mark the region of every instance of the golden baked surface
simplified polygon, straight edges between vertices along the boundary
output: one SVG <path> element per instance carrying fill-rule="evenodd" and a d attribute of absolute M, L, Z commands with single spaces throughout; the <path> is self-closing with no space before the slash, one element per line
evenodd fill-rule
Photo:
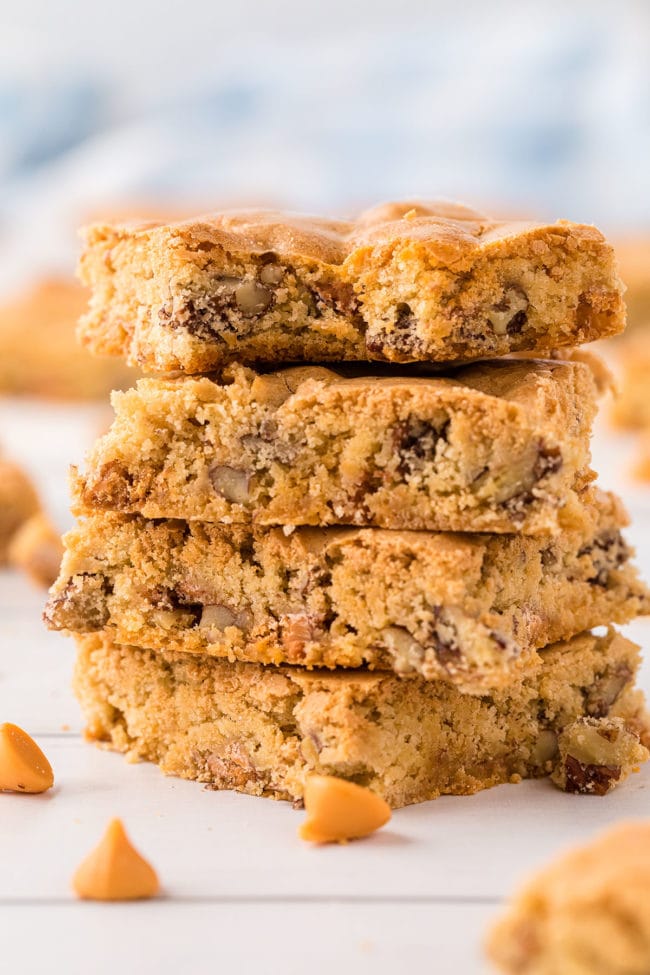
<path fill-rule="evenodd" d="M 206 372 L 235 360 L 245 363 L 313 360 L 440 361 L 467 360 L 525 350 L 544 353 L 622 331 L 626 317 L 612 248 L 594 227 L 561 221 L 550 225 L 498 221 L 458 204 L 406 202 L 381 205 L 348 222 L 263 211 L 227 212 L 172 224 L 97 224 L 88 229 L 80 267 L 81 277 L 93 290 L 91 305 L 80 326 L 80 338 L 94 351 L 123 355 L 149 372 Z"/>

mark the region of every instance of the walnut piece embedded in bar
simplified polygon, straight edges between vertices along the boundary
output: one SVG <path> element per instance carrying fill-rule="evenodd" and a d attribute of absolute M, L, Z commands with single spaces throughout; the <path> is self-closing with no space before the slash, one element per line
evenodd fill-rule
<path fill-rule="evenodd" d="M 176 521 L 146 521 L 140 517 L 101 513 L 83 522 L 66 537 L 67 552 L 45 613 L 49 626 L 81 633 L 107 629 L 119 643 L 272 664 L 286 663 L 311 667 L 372 667 L 448 681 L 471 693 L 505 685 L 528 663 L 534 649 L 600 624 L 626 621 L 650 608 L 648 591 L 639 580 L 620 532 L 625 517 L 614 497 L 590 490 L 584 526 L 553 537 L 392 531 L 381 529 L 297 529 L 288 535 L 280 528 L 256 528 Z"/>
<path fill-rule="evenodd" d="M 469 794 L 518 777 L 539 777 L 551 774 L 562 759 L 557 744 L 565 729 L 596 713 L 593 723 L 618 724 L 635 744 L 635 765 L 646 759 L 650 730 L 641 692 L 633 688 L 638 662 L 638 647 L 611 631 L 602 638 L 588 633 L 536 653 L 524 678 L 487 697 L 463 695 L 446 683 L 365 671 L 312 672 L 300 667 L 275 668 L 131 648 L 114 644 L 106 633 L 80 638 L 74 686 L 85 715 L 89 736 L 133 757 L 157 762 L 164 772 L 201 781 L 213 787 L 300 801 L 306 774 L 311 772 L 342 777 L 373 789 L 394 807 L 431 799 L 443 794 Z M 623 752 L 609 778 L 611 785 L 622 781 L 630 770 Z"/>
<path fill-rule="evenodd" d="M 232 523 L 299 525 L 353 524 L 416 530 L 552 533 L 579 517 L 578 489 L 590 476 L 589 436 L 596 409 L 596 386 L 591 369 L 582 362 L 499 360 L 462 368 L 447 378 L 405 374 L 404 367 L 353 370 L 306 366 L 259 374 L 236 364 L 228 367 L 220 384 L 209 379 L 141 380 L 134 389 L 114 395 L 115 422 L 91 452 L 86 473 L 73 477 L 77 515 L 105 509 L 148 516 Z"/>
<path fill-rule="evenodd" d="M 353 221 L 338 221 L 266 211 L 229 211 L 173 224 L 94 225 L 88 229 L 80 267 L 81 279 L 93 289 L 90 308 L 80 324 L 80 337 L 94 352 L 120 355 L 149 372 L 197 373 L 219 369 L 232 360 L 244 363 L 353 360 L 402 362 L 467 360 L 525 351 L 542 354 L 621 332 L 625 323 L 625 310 L 613 250 L 596 228 L 562 221 L 549 225 L 497 221 L 460 204 L 397 202 L 376 207 Z"/>

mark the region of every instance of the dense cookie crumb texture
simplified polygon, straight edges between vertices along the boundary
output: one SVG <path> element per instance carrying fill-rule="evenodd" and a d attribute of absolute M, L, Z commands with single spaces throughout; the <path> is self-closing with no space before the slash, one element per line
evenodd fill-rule
<path fill-rule="evenodd" d="M 490 958 L 505 975 L 596 975 L 644 975 L 650 968 L 650 821 L 632 821 L 619 824 L 588 844 L 570 851 L 536 875 L 516 897 L 507 913 L 490 934 L 487 947 Z"/>
<path fill-rule="evenodd" d="M 633 688 L 639 653 L 633 644 L 611 631 L 604 638 L 585 634 L 542 651 L 523 677 L 487 697 L 463 695 L 448 684 L 367 671 L 307 671 L 301 668 L 263 666 L 123 647 L 103 633 L 79 638 L 75 685 L 87 722 L 89 736 L 134 758 L 154 761 L 167 773 L 205 782 L 209 786 L 299 801 L 309 772 L 337 776 L 373 789 L 395 807 L 448 794 L 467 794 L 521 777 L 544 777 L 565 761 L 564 740 L 582 720 L 607 735 L 614 729 L 626 739 L 625 756 L 634 745 L 634 764 L 645 761 L 650 732 L 641 694 Z M 623 764 L 618 781 L 631 769 Z"/>
<path fill-rule="evenodd" d="M 311 525 L 349 524 L 401 529 L 553 533 L 579 517 L 579 489 L 591 478 L 589 440 L 597 394 L 592 372 L 585 364 L 554 361 L 495 361 L 461 369 L 444 378 L 387 367 L 374 375 L 370 366 L 353 369 L 304 366 L 260 374 L 240 366 L 228 367 L 221 383 L 205 378 L 174 380 L 143 380 L 131 391 L 114 396 L 116 418 L 111 430 L 93 449 L 85 472 L 74 478 L 75 509 L 81 515 L 100 510 L 228 523 Z"/>
<path fill-rule="evenodd" d="M 87 231 L 80 276 L 93 290 L 90 309 L 79 327 L 82 340 L 95 352 L 122 355 L 150 372 L 207 372 L 230 362 L 370 360 L 396 362 L 468 360 L 522 351 L 545 353 L 620 332 L 626 321 L 621 287 L 611 247 L 595 228 L 563 221 L 550 225 L 496 221 L 466 207 L 447 203 L 391 203 L 361 215 L 355 222 L 333 221 L 265 211 L 232 211 L 175 224 L 96 225 Z"/>
<path fill-rule="evenodd" d="M 289 535 L 281 530 L 145 519 L 103 512 L 87 520 L 66 537 L 67 552 L 45 614 L 50 627 L 88 633 L 107 628 L 119 643 L 270 664 L 286 663 L 310 667 L 371 667 L 450 682 L 473 694 L 504 685 L 528 664 L 533 650 L 597 625 L 624 621 L 649 610 L 648 592 L 639 580 L 620 530 L 626 519 L 615 497 L 590 490 L 585 525 L 552 538 L 508 535 L 399 532 L 376 529 L 297 529 Z"/>

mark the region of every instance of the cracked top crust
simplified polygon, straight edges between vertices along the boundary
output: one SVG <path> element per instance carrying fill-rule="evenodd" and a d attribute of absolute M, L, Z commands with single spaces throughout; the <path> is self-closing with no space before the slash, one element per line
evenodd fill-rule
<path fill-rule="evenodd" d="M 261 210 L 227 211 L 177 223 L 96 224 L 85 231 L 86 247 L 79 267 L 82 279 L 93 288 L 90 311 L 81 321 L 80 339 L 96 352 L 124 355 L 151 372 L 204 372 L 236 359 L 245 363 L 306 360 L 449 361 L 493 356 L 521 350 L 542 353 L 618 332 L 624 326 L 624 306 L 612 248 L 594 227 L 562 221 L 550 225 L 497 221 L 458 203 L 405 201 L 381 205 L 360 215 L 355 221 L 332 220 Z"/>
<path fill-rule="evenodd" d="M 383 246 L 401 240 L 425 241 L 441 257 L 469 247 L 476 247 L 512 233 L 535 228 L 535 224 L 498 222 L 464 205 L 444 201 L 387 203 L 365 211 L 355 220 L 335 220 L 295 213 L 258 209 L 231 210 L 171 223 L 154 221 L 117 224 L 94 224 L 83 232 L 89 245 L 100 239 L 132 239 L 143 243 L 167 241 L 171 246 L 197 246 L 210 243 L 221 247 L 226 251 L 239 251 L 253 254 L 274 251 L 281 256 L 311 258 L 325 264 L 340 265 L 356 250 L 368 245 Z M 593 227 L 585 227 L 600 241 L 603 236 Z"/>

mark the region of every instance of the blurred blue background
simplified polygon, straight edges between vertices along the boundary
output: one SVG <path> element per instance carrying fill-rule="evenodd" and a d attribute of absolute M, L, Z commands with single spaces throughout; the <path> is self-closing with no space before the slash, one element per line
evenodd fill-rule
<path fill-rule="evenodd" d="M 230 205 L 260 204 L 345 214 L 384 198 L 442 195 L 513 215 L 563 216 L 596 223 L 615 235 L 650 230 L 650 9 L 649 0 L 565 0 L 561 2 L 378 0 L 187 2 L 60 0 L 0 0 L 0 282 L 13 281 L 28 267 L 69 263 L 74 247 L 73 226 L 94 214 L 130 203 L 193 210 Z"/>

